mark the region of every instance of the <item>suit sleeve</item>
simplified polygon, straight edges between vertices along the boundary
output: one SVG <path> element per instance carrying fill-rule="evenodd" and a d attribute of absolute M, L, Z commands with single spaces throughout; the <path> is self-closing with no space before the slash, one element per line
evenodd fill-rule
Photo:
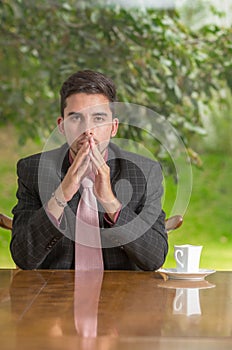
<path fill-rule="evenodd" d="M 38 185 L 36 166 L 29 166 L 28 162 L 24 160 L 20 160 L 17 165 L 18 183 L 17 197 L 18 202 L 13 211 L 14 216 L 13 223 L 12 238 L 10 246 L 12 257 L 17 266 L 23 269 L 32 269 L 41 268 L 41 267 L 46 259 L 56 247 L 64 235 L 56 228 L 49 218 L 44 207 L 41 202 L 39 194 Z"/>
<path fill-rule="evenodd" d="M 165 214 L 161 207 L 161 198 L 163 193 L 162 180 L 162 174 L 160 166 L 158 163 L 154 163 L 147 176 L 143 181 L 145 181 L 143 194 L 135 200 L 132 198 L 126 205 L 124 203 L 116 223 L 111 229 L 107 229 L 103 234 L 107 237 L 108 243 L 111 242 L 112 246 L 120 246 L 128 256 L 131 261 L 137 265 L 140 269 L 152 271 L 161 267 L 165 260 L 168 250 L 168 244 L 167 233 L 165 227 Z M 123 192 L 129 191 L 125 187 L 122 191 Z"/>

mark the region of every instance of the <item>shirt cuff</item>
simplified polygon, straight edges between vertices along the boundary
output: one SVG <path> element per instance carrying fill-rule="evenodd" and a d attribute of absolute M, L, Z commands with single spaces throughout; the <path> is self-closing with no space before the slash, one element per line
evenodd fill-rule
<path fill-rule="evenodd" d="M 121 205 L 118 210 L 115 214 L 113 220 L 109 217 L 107 213 L 104 214 L 104 219 L 109 225 L 113 226 L 116 222 L 120 213 L 122 206 L 123 205 Z"/>
<path fill-rule="evenodd" d="M 46 206 L 45 210 L 47 215 L 52 222 L 56 227 L 60 227 L 61 222 L 63 217 L 63 212 L 61 215 L 59 219 L 58 219 L 55 217 L 54 216 L 48 209 Z"/>

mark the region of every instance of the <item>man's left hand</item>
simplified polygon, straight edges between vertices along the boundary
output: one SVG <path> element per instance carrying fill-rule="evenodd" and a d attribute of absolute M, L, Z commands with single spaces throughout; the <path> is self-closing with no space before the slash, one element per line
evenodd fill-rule
<path fill-rule="evenodd" d="M 93 169 L 95 173 L 94 193 L 96 197 L 101 204 L 104 208 L 109 217 L 113 220 L 114 216 L 120 208 L 121 204 L 115 196 L 112 190 L 110 178 L 110 168 L 106 163 L 102 155 L 92 139 L 90 139 L 90 147 L 91 151 L 89 155 L 93 165 Z"/>

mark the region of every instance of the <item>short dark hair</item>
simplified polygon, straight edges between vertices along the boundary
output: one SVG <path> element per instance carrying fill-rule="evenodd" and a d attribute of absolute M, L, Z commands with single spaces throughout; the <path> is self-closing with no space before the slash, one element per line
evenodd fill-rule
<path fill-rule="evenodd" d="M 61 101 L 60 107 L 61 109 L 61 114 L 64 118 L 64 110 L 66 106 L 66 99 L 70 96 L 77 93 L 98 94 L 103 94 L 108 98 L 110 102 L 116 102 L 116 88 L 112 80 L 104 75 L 102 73 L 90 70 L 83 70 L 75 73 L 70 76 L 63 84 L 60 91 Z"/>

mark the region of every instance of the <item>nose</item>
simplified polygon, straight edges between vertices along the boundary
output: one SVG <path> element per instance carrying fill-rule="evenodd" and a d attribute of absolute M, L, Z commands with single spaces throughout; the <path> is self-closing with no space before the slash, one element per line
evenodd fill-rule
<path fill-rule="evenodd" d="M 90 128 L 86 126 L 84 131 L 83 134 L 87 137 L 93 136 L 94 135 L 94 131 L 93 128 Z"/>
<path fill-rule="evenodd" d="M 83 121 L 82 126 L 81 130 L 82 128 L 82 136 L 83 134 L 86 138 L 90 138 L 89 137 L 94 135 L 94 126 L 92 121 L 90 117 L 89 119 L 89 115 L 88 117 L 87 115 Z"/>

